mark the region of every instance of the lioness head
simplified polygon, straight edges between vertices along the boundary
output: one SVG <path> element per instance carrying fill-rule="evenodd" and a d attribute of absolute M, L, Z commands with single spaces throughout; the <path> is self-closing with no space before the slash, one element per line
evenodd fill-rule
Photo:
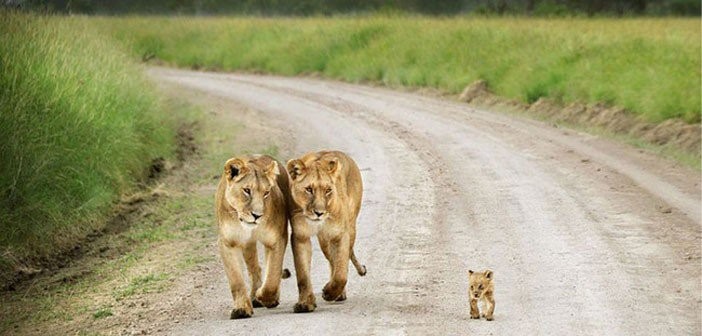
<path fill-rule="evenodd" d="M 322 221 L 329 218 L 330 214 L 335 212 L 338 196 L 336 190 L 335 181 L 340 170 L 338 158 L 326 158 L 314 161 L 307 164 L 301 160 L 297 159 L 290 160 L 286 165 L 292 181 L 291 186 L 291 192 L 295 203 L 303 209 L 303 214 L 308 220 L 315 221 Z"/>
<path fill-rule="evenodd" d="M 483 272 L 475 272 L 469 269 L 468 273 L 469 277 L 469 287 L 470 285 L 469 294 L 471 299 L 475 298 L 476 299 L 480 298 L 484 293 L 484 291 L 488 289 L 491 284 L 493 280 L 493 273 L 490 269 Z"/>
<path fill-rule="evenodd" d="M 236 210 L 240 222 L 244 225 L 253 226 L 264 223 L 266 220 L 267 209 L 272 207 L 270 198 L 271 190 L 276 184 L 276 178 L 279 173 L 278 165 L 276 161 L 265 157 L 260 157 L 255 160 L 236 158 L 229 159 L 225 164 L 224 169 L 224 175 L 226 182 L 225 201 Z"/>

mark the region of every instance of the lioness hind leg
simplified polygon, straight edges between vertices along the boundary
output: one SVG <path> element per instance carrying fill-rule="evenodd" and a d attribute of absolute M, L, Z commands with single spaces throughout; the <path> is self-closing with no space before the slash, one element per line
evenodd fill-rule
<path fill-rule="evenodd" d="M 265 278 L 263 284 L 256 292 L 256 299 L 262 303 L 266 308 L 272 308 L 279 305 L 280 285 L 282 274 L 282 267 L 287 238 L 286 236 L 282 242 L 272 248 L 266 247 L 266 269 Z"/>
<path fill-rule="evenodd" d="M 255 241 L 246 245 L 243 252 L 244 258 L 250 278 L 251 283 L 250 298 L 251 296 L 252 306 L 255 308 L 263 307 L 264 306 L 261 302 L 256 299 L 256 293 L 257 289 L 261 287 L 261 269 L 258 262 L 258 259 L 256 242 Z"/>
<path fill-rule="evenodd" d="M 249 317 L 253 315 L 253 308 L 249 296 L 246 291 L 246 285 L 244 279 L 242 270 L 243 266 L 243 253 L 242 248 L 226 246 L 220 242 L 219 247 L 220 252 L 224 265 L 234 303 L 234 308 L 231 313 L 230 318 L 234 319 L 245 318 Z"/>

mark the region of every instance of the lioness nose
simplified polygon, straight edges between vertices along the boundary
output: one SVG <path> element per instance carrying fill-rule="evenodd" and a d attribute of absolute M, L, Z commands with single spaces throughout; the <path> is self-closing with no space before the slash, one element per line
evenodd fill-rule
<path fill-rule="evenodd" d="M 316 217 L 320 217 L 324 214 L 323 210 L 322 212 L 315 210 L 314 213 L 318 216 Z"/>
<path fill-rule="evenodd" d="M 260 218 L 262 215 L 258 214 L 251 212 L 253 213 L 251 213 L 254 218 L 254 221 Z"/>

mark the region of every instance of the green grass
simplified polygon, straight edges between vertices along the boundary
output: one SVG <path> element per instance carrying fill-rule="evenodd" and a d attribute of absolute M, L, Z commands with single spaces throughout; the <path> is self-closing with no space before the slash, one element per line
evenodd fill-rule
<path fill-rule="evenodd" d="M 162 273 L 160 274 L 150 274 L 133 278 L 126 287 L 117 290 L 113 292 L 114 299 L 118 301 L 136 294 L 142 294 L 162 290 L 164 287 L 162 282 L 168 279 L 168 275 Z"/>
<path fill-rule="evenodd" d="M 113 314 L 112 309 L 109 307 L 104 307 L 97 310 L 93 313 L 93 318 L 96 319 L 100 319 L 114 315 Z"/>
<path fill-rule="evenodd" d="M 468 84 L 479 79 L 486 80 L 492 90 L 500 96 L 531 102 L 545 96 L 563 102 L 605 103 L 626 108 L 651 122 L 659 122 L 671 118 L 681 118 L 689 122 L 700 122 L 700 18 L 580 19 L 479 18 L 430 18 L 410 16 L 404 17 L 299 18 L 163 18 L 153 17 L 99 18 L 93 23 L 119 40 L 139 59 L 153 56 L 171 65 L 216 70 L 242 70 L 290 75 L 319 73 L 329 77 L 353 82 L 372 81 L 392 86 L 433 87 L 457 94 Z"/>
<path fill-rule="evenodd" d="M 111 39 L 97 33 L 90 20 L 20 14 L 0 11 L 0 131 L 2 139 L 0 146 L 0 272 L 3 276 L 25 258 L 46 255 L 70 246 L 91 231 L 101 227 L 119 195 L 133 188 L 136 182 L 144 177 L 153 158 L 170 156 L 174 149 L 175 119 L 163 109 L 155 89 L 145 78 L 141 67 Z"/>

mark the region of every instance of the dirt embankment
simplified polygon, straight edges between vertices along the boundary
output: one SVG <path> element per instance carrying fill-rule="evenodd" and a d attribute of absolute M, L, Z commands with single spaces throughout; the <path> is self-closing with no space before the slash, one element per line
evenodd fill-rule
<path fill-rule="evenodd" d="M 466 87 L 459 97 L 461 101 L 480 106 L 499 107 L 505 107 L 522 112 L 526 112 L 544 117 L 551 121 L 568 123 L 588 127 L 595 126 L 617 134 L 630 135 L 656 145 L 668 145 L 688 153 L 699 155 L 701 147 L 702 129 L 699 123 L 690 124 L 680 119 L 670 119 L 658 124 L 645 121 L 622 108 L 608 106 L 604 104 L 593 104 L 571 103 L 564 106 L 553 100 L 542 97 L 532 104 L 528 104 L 496 96 L 490 91 L 486 81 L 477 81 Z"/>

